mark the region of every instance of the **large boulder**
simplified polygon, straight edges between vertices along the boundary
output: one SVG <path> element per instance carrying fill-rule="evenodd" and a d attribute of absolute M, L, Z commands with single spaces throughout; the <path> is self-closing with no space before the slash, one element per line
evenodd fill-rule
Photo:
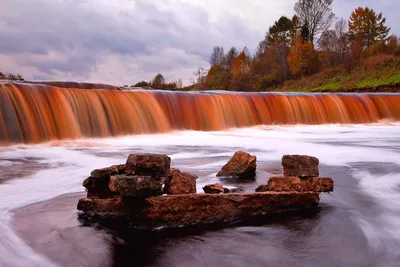
<path fill-rule="evenodd" d="M 122 174 L 124 175 L 115 175 L 110 177 L 108 186 L 109 186 L 110 191 L 114 193 L 118 193 L 122 197 L 145 197 L 161 195 L 162 191 L 163 180 L 149 176 L 137 175 L 128 175 Z"/>
<path fill-rule="evenodd" d="M 149 176 L 161 178 L 165 178 L 164 179 L 170 175 L 170 166 L 171 158 L 164 154 L 148 154 L 130 154 L 127 160 L 125 170 L 125 174 L 140 175 Z"/>
<path fill-rule="evenodd" d="M 331 192 L 334 188 L 334 184 L 332 178 L 312 178 L 302 179 L 298 177 L 271 177 L 266 185 L 262 185 L 257 188 L 255 192 L 268 192 L 266 191 L 283 192 L 295 191 L 298 192 Z"/>
<path fill-rule="evenodd" d="M 319 162 L 318 158 L 310 156 L 302 155 L 285 155 L 282 157 L 283 175 L 286 176 L 295 176 L 304 178 L 309 177 L 319 177 Z"/>
<path fill-rule="evenodd" d="M 85 216 L 100 221 L 107 220 L 127 222 L 131 225 L 152 229 L 156 227 L 177 227 L 216 223 L 224 223 L 242 220 L 248 220 L 255 216 L 265 216 L 284 213 L 313 209 L 317 207 L 319 200 L 318 194 L 314 192 L 285 192 L 281 193 L 273 192 L 266 192 L 264 193 L 224 194 L 199 194 L 171 195 L 151 197 L 139 200 L 130 198 L 96 199 L 80 199 L 78 205 L 78 210 L 85 212 Z"/>
<path fill-rule="evenodd" d="M 225 189 L 221 184 L 215 183 L 217 184 L 212 184 L 204 186 L 203 189 L 206 194 L 216 194 L 225 193 Z"/>
<path fill-rule="evenodd" d="M 196 180 L 197 176 L 187 172 L 181 172 L 180 170 L 176 169 L 171 169 L 171 174 L 165 181 L 164 189 L 164 193 L 172 195 L 197 193 L 196 192 Z"/>
<path fill-rule="evenodd" d="M 251 179 L 255 177 L 256 167 L 256 157 L 246 152 L 238 151 L 233 156 L 228 162 L 227 164 L 223 166 L 221 170 L 217 174 L 217 176 L 227 176 L 235 178 L 247 179 Z"/>

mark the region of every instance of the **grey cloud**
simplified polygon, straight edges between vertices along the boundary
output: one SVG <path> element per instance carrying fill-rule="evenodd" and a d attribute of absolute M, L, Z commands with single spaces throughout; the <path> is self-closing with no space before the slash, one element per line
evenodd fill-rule
<path fill-rule="evenodd" d="M 51 79 L 56 72 L 62 72 L 69 76 L 89 76 L 96 68 L 104 56 L 112 55 L 134 59 L 134 63 L 141 67 L 143 71 L 152 75 L 158 72 L 169 71 L 180 67 L 196 69 L 206 62 L 213 46 L 222 45 L 227 47 L 234 45 L 240 49 L 246 45 L 250 48 L 254 47 L 263 34 L 258 34 L 251 30 L 246 22 L 234 16 L 227 14 L 221 24 L 217 26 L 211 23 L 208 13 L 204 10 L 188 3 L 174 2 L 178 9 L 162 10 L 153 1 L 136 1 L 134 13 L 122 11 L 116 16 L 105 10 L 94 8 L 99 2 L 89 0 L 85 1 L 71 0 L 64 1 L 44 0 L 14 0 L 5 2 L 4 6 L 0 9 L 0 35 L 4 41 L 0 42 L 0 53 L 14 56 L 15 61 L 22 66 L 32 66 L 38 69 L 41 74 L 35 74 L 38 79 Z"/>
<path fill-rule="evenodd" d="M 227 35 L 244 41 L 249 38 L 239 34 L 245 32 L 246 27 L 232 17 L 216 36 L 212 34 L 214 26 L 209 23 L 208 15 L 204 10 L 196 9 L 190 5 L 184 6 L 188 18 L 172 11 L 161 11 L 152 2 L 136 1 L 135 14 L 121 13 L 117 18 L 107 15 L 107 12 L 100 13 L 89 9 L 80 2 L 76 1 L 59 2 L 52 0 L 43 0 L 29 1 L 15 0 L 7 3 L 5 8 L 0 11 L 3 22 L 0 26 L 0 34 L 6 42 L 0 42 L 0 53 L 17 54 L 24 53 L 25 58 L 17 57 L 18 63 L 34 66 L 50 76 L 54 70 L 77 74 L 87 74 L 93 71 L 93 67 L 102 54 L 133 55 L 144 57 L 148 55 L 161 55 L 158 63 L 153 60 L 144 60 L 141 64 L 147 72 L 156 72 L 171 68 L 175 64 L 191 65 L 183 58 L 178 56 L 177 60 L 173 62 L 168 58 L 174 59 L 175 55 L 161 54 L 164 48 L 173 47 L 185 52 L 181 54 L 191 54 L 207 60 L 211 47 L 231 40 L 225 39 L 227 31 L 232 31 Z M 66 58 L 59 60 L 50 57 L 46 60 L 36 61 L 34 55 L 46 55 L 52 51 L 60 53 Z M 188 22 L 192 27 L 187 27 Z"/>

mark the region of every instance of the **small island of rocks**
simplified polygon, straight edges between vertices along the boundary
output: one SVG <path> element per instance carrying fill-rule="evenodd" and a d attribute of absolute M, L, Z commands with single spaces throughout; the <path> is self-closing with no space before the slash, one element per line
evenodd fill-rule
<path fill-rule="evenodd" d="M 255 192 L 244 192 L 240 189 L 226 189 L 220 183 L 203 186 L 204 193 L 196 193 L 196 186 L 197 176 L 171 167 L 171 159 L 165 154 L 130 154 L 125 164 L 115 165 L 106 168 L 93 170 L 88 178 L 84 180 L 83 185 L 87 191 L 87 197 L 80 199 L 77 208 L 85 217 L 97 222 L 124 222 L 130 226 L 140 229 L 152 230 L 162 228 L 174 228 L 234 222 L 260 216 L 264 217 L 287 214 L 315 209 L 319 203 L 319 192 L 333 192 L 333 180 L 329 178 L 319 178 L 319 162 L 318 158 L 302 155 L 286 155 L 282 157 L 283 177 L 271 177 L 265 184 L 258 187 Z M 254 179 L 256 168 L 256 157 L 245 152 L 238 151 L 228 163 L 218 172 L 218 176 L 230 177 L 234 179 Z"/>

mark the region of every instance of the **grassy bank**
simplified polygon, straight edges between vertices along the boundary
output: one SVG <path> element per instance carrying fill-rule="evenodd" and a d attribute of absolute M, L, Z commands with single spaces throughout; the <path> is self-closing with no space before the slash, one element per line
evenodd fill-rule
<path fill-rule="evenodd" d="M 369 61 L 349 72 L 348 73 L 344 67 L 340 66 L 334 68 L 330 68 L 316 74 L 297 80 L 288 81 L 281 87 L 273 89 L 273 91 L 304 92 L 330 92 L 363 91 L 400 91 L 400 59 L 396 58 L 388 58 L 384 59 L 371 57 Z"/>

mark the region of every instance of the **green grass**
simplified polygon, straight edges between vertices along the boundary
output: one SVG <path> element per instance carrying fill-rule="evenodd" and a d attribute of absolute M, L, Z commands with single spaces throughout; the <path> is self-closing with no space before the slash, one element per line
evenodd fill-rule
<path fill-rule="evenodd" d="M 374 75 L 366 78 L 360 81 L 353 86 L 356 88 L 364 88 L 375 87 L 385 85 L 393 85 L 400 84 L 400 73 L 396 73 L 396 74 L 390 76 L 384 75 L 380 76 L 378 75 Z"/>
<path fill-rule="evenodd" d="M 362 67 L 355 69 L 351 72 L 347 73 L 342 69 L 337 68 L 329 70 L 323 73 L 319 73 L 299 80 L 287 81 L 284 86 L 278 89 L 278 91 L 301 92 L 340 91 L 353 89 L 368 88 L 389 85 L 396 85 L 400 84 L 400 72 L 399 61 L 395 61 L 384 65 L 374 67 L 369 69 Z"/>

